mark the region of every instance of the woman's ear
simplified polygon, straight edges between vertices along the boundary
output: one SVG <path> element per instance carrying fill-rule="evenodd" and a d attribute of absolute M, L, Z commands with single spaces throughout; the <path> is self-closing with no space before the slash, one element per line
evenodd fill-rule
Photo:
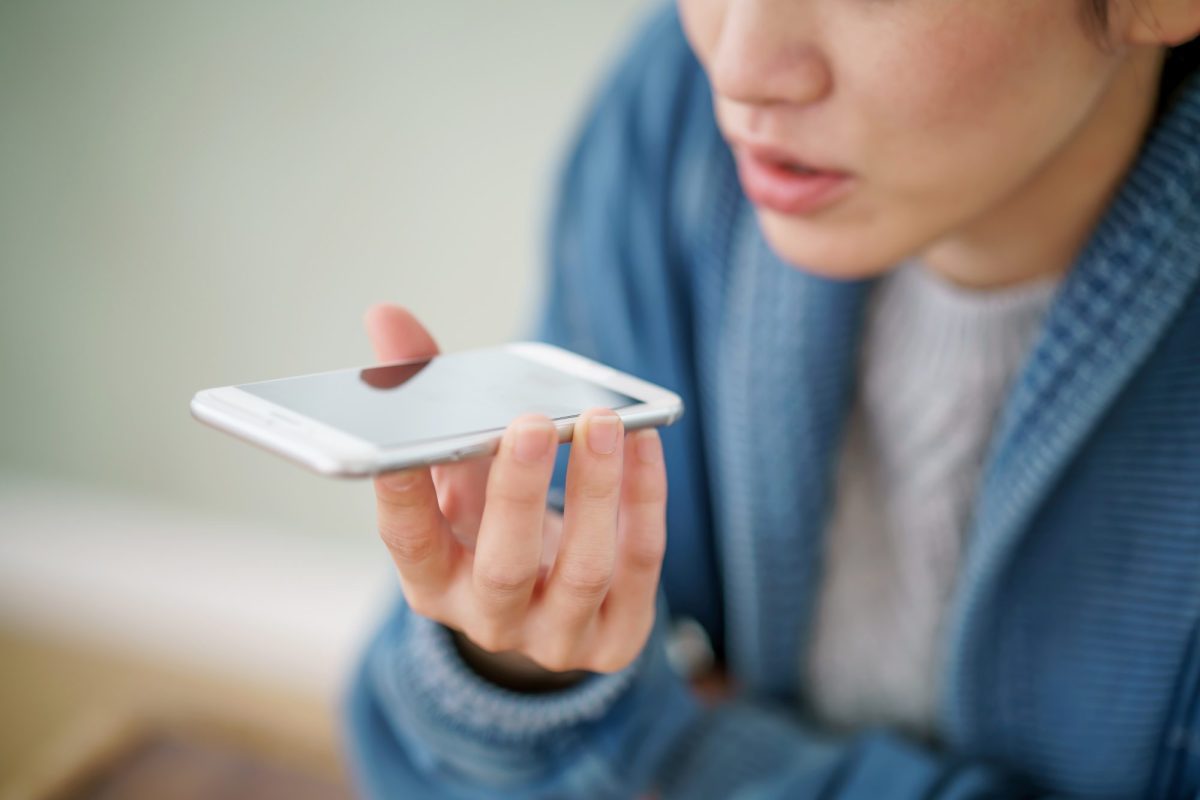
<path fill-rule="evenodd" d="M 1200 0 L 1118 0 L 1119 10 L 1114 8 L 1123 29 L 1125 41 L 1130 44 L 1141 45 L 1178 46 L 1200 35 Z"/>

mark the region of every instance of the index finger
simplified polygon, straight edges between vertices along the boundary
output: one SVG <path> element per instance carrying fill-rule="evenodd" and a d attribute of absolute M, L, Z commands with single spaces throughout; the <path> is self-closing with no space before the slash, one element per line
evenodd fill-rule
<path fill-rule="evenodd" d="M 440 510 L 429 468 L 413 468 L 379 475 L 375 479 L 379 532 L 395 563 L 409 604 L 420 613 L 427 613 L 438 599 L 445 596 L 462 562 L 462 547 L 455 538 Z"/>

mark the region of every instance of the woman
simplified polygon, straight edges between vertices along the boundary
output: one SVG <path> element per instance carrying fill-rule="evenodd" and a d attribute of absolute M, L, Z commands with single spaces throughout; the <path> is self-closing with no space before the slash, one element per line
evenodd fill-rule
<path fill-rule="evenodd" d="M 935 798 L 991 796 L 1200 797 L 1200 79 L 1196 74 L 1200 0 L 811 0 L 684 0 L 649 23 L 599 97 L 561 185 L 541 337 L 676 389 L 689 412 L 672 430 L 623 436 L 612 412 L 594 411 L 578 426 L 566 476 L 564 513 L 546 510 L 554 458 L 547 419 L 518 419 L 493 461 L 382 476 L 376 483 L 381 532 L 397 564 L 405 599 L 369 650 L 348 706 L 352 755 L 362 787 L 373 796 Z M 665 658 L 669 618 L 698 619 L 729 672 L 729 696 L 706 708 Z M 428 355 L 436 345 L 407 312 L 381 305 L 366 320 L 380 358 Z"/>

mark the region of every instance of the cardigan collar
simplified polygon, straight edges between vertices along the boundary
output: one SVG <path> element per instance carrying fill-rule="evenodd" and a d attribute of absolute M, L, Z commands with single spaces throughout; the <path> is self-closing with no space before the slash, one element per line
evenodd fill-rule
<path fill-rule="evenodd" d="M 766 245 L 749 209 L 744 207 L 735 224 L 725 291 L 726 309 L 717 350 L 724 376 L 715 383 L 715 457 L 713 461 L 714 509 L 725 605 L 727 657 L 735 673 L 751 692 L 794 700 L 798 673 L 795 659 L 812 617 L 827 499 L 831 485 L 830 461 L 849 405 L 859 325 L 865 293 L 861 284 L 826 281 L 781 263 Z"/>
<path fill-rule="evenodd" d="M 982 626 L 972 625 L 999 596 L 1003 571 L 1034 516 L 1073 457 L 1151 353 L 1200 281 L 1200 78 L 1193 78 L 1149 135 L 1136 162 L 1062 286 L 997 424 L 977 499 L 967 553 L 959 580 L 960 591 L 950 624 L 942 710 L 948 736 L 961 739 L 969 727 L 965 704 L 979 659 L 989 657 L 986 637 L 977 635 Z"/>
<path fill-rule="evenodd" d="M 721 489 L 714 499 L 726 602 L 728 656 L 735 671 L 752 693 L 795 699 L 800 657 L 812 620 L 831 491 L 832 464 L 850 401 L 867 282 L 837 282 L 815 277 L 781 262 L 769 248 L 745 202 L 732 227 L 719 351 L 726 378 L 716 384 L 714 480 Z M 948 635 L 942 718 L 952 739 L 968 724 L 960 712 L 974 659 L 984 657 L 985 643 L 971 637 L 972 623 L 996 599 L 998 577 L 1030 520 L 1075 452 L 1160 338 L 1200 276 L 1200 80 L 1193 80 L 1148 138 L 1137 161 L 1061 288 L 1001 415 L 989 452 Z"/>

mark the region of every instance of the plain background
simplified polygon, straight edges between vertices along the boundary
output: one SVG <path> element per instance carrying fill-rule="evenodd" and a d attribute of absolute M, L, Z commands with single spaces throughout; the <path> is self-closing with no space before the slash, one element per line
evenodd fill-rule
<path fill-rule="evenodd" d="M 337 773 L 339 701 L 365 642 L 400 591 L 377 533 L 371 484 L 320 477 L 193 421 L 187 403 L 202 388 L 366 364 L 374 360 L 361 320 L 370 303 L 391 300 L 413 308 L 448 350 L 504 342 L 529 331 L 538 295 L 553 180 L 595 88 L 651 3 L 647 0 L 583 3 L 524 0 L 282 2 L 8 0 L 0 3 L 0 721 L 0 795 L 29 796 L 28 777 L 62 772 L 63 754 L 95 739 L 94 731 L 161 716 L 259 730 L 265 741 L 292 743 Z"/>
<path fill-rule="evenodd" d="M 373 301 L 403 302 L 424 319 L 447 350 L 498 342 L 521 335 L 536 297 L 552 178 L 592 90 L 648 4 L 639 0 L 573 3 L 532 0 L 428 2 L 230 2 L 111 0 L 105 3 L 6 2 L 0 10 L 0 478 L 113 492 L 187 512 L 256 521 L 300 535 L 360 541 L 373 537 L 374 510 L 368 484 L 322 479 L 202 426 L 189 418 L 187 401 L 200 388 L 362 364 L 373 358 L 360 323 L 363 310 Z"/>

